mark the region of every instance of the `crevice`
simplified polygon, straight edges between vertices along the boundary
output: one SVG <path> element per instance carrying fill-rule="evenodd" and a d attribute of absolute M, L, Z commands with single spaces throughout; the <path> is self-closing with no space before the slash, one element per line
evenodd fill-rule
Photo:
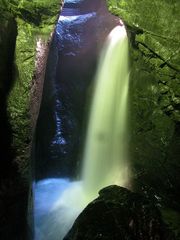
<path fill-rule="evenodd" d="M 170 64 L 159 55 L 151 49 L 144 43 L 137 41 L 136 40 L 137 44 L 140 44 L 141 45 L 150 51 L 155 57 L 160 59 L 160 60 L 164 62 L 164 63 L 160 65 L 160 68 L 162 68 L 166 65 L 170 68 L 178 72 L 179 72 L 179 70 Z M 139 50 L 143 53 L 144 55 L 143 51 Z"/>
<path fill-rule="evenodd" d="M 5 28 L 1 30 L 4 33 L 1 46 L 2 51 L 0 61 L 1 66 L 0 70 L 1 74 L 1 84 L 2 86 L 0 90 L 0 134 L 1 132 L 0 144 L 1 148 L 0 149 L 0 156 L 1 162 L 5 167 L 6 168 L 1 167 L 1 169 L 2 175 L 7 174 L 10 170 L 14 155 L 13 149 L 11 148 L 12 136 L 12 132 L 11 127 L 9 123 L 7 111 L 7 99 L 10 91 L 13 85 L 14 79 L 14 73 L 15 69 L 14 64 L 14 56 L 15 48 L 17 33 L 17 26 L 16 22 L 13 18 L 9 19 L 8 24 Z"/>

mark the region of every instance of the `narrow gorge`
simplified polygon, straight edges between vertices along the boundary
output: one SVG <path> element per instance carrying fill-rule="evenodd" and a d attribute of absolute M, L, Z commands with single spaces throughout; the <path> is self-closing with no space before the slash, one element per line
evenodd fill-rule
<path fill-rule="evenodd" d="M 167 1 L 101 0 L 66 0 L 62 2 L 58 0 L 47 1 L 37 0 L 0 0 L 0 152 L 0 238 L 4 240 L 46 239 L 50 240 L 63 239 L 57 230 L 51 230 L 57 237 L 42 238 L 40 231 L 38 237 L 34 238 L 36 230 L 35 218 L 39 209 L 42 214 L 49 210 L 50 205 L 64 189 L 73 187 L 80 188 L 78 184 L 84 178 L 85 189 L 95 193 L 82 208 L 69 208 L 68 216 L 75 214 L 72 223 L 66 222 L 73 226 L 64 239 L 70 240 L 91 239 L 180 239 L 180 208 L 179 204 L 180 170 L 179 158 L 180 154 L 180 134 L 179 40 L 180 41 L 178 12 L 180 5 L 178 0 Z M 104 44 L 110 47 L 111 43 L 106 39 L 117 24 L 122 29 L 126 29 L 129 52 L 128 74 L 125 73 L 126 56 L 121 54 L 126 47 L 121 45 L 122 51 L 116 49 L 111 57 L 103 51 Z M 78 192 L 74 195 L 67 192 L 64 202 L 72 206 L 71 198 L 77 207 L 84 199 Z M 121 68 L 128 77 L 128 84 L 120 80 L 113 84 L 114 77 L 121 79 Z M 49 187 L 49 196 L 43 192 L 43 184 Z M 31 204 L 38 200 L 38 210 Z M 97 83 L 97 78 L 102 79 L 102 85 Z M 116 36 L 112 34 L 112 41 L 116 42 Z M 40 227 L 44 217 L 38 219 Z M 53 210 L 57 218 L 60 212 Z M 126 103 L 125 96 L 128 90 L 128 99 Z M 40 195 L 36 195 L 36 185 Z M 99 124 L 94 128 L 93 121 Z M 103 153 L 99 153 L 100 148 Z"/>

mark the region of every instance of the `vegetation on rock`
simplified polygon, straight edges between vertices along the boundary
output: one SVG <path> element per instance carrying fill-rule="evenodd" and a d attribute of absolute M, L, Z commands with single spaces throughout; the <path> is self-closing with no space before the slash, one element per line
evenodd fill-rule
<path fill-rule="evenodd" d="M 29 148 L 32 134 L 30 116 L 30 96 L 32 84 L 32 80 L 36 81 L 34 76 L 35 70 L 36 48 L 38 39 L 47 42 L 48 38 L 54 27 L 60 8 L 60 0 L 28 0 L 0 0 L 0 135 L 0 159 L 1 163 L 0 174 L 0 239 L 26 239 L 27 231 L 27 212 L 28 190 L 28 185 L 26 181 L 29 177 L 29 163 L 30 153 Z"/>
<path fill-rule="evenodd" d="M 35 73 L 36 46 L 39 38 L 43 39 L 43 41 L 47 41 L 54 27 L 60 8 L 60 1 L 58 0 L 49 1 L 33 0 L 29 1 L 23 0 L 19 1 L 15 0 L 0 0 L 1 9 L 0 7 L 1 19 L 7 19 L 10 17 L 16 19 L 18 27 L 18 35 L 16 40 L 15 61 L 15 68 L 16 72 L 15 76 L 14 85 L 9 95 L 8 106 L 8 111 L 11 127 L 12 125 L 13 139 L 12 145 L 16 152 L 16 160 L 20 169 L 21 174 L 25 177 L 28 177 L 27 173 L 28 169 L 29 147 L 32 135 L 30 117 L 30 105 L 29 105 L 32 80 Z"/>
<path fill-rule="evenodd" d="M 180 216 L 180 211 L 179 204 L 180 198 L 178 191 L 180 184 L 179 172 L 180 166 L 179 160 L 180 152 L 180 102 L 179 45 L 180 37 L 179 30 L 178 11 L 180 4 L 179 0 L 167 1 L 153 1 L 149 0 L 143 1 L 128 0 L 130 1 L 118 0 L 107 0 L 109 10 L 114 14 L 119 16 L 126 24 L 130 39 L 131 74 L 130 101 L 130 108 L 131 142 L 130 153 L 133 170 L 133 174 L 134 190 L 142 191 L 152 199 L 159 201 L 159 205 L 161 209 L 170 208 L 175 209 L 176 213 Z M 180 229 L 178 230 L 175 222 L 176 230 L 180 233 Z"/>

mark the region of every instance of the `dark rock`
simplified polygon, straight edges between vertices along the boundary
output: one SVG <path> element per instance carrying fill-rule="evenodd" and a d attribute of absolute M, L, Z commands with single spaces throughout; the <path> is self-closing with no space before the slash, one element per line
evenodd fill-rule
<path fill-rule="evenodd" d="M 102 189 L 99 193 L 99 197 L 89 204 L 85 209 L 79 216 L 75 222 L 72 228 L 64 239 L 65 240 L 93 240 L 97 239 L 108 240 L 170 240 L 176 239 L 168 229 L 162 220 L 161 215 L 158 209 L 144 197 L 139 194 L 130 191 L 124 188 L 114 185 Z"/>
<path fill-rule="evenodd" d="M 1 51 L 0 58 L 0 147 L 0 158 L 1 168 L 0 172 L 1 178 L 8 170 L 10 171 L 11 164 L 13 159 L 13 152 L 11 147 L 12 139 L 12 132 L 11 127 L 9 123 L 7 109 L 7 101 L 8 95 L 13 84 L 14 78 L 13 73 L 14 75 L 14 63 L 13 65 L 15 47 L 17 32 L 17 25 L 15 19 L 8 15 L 4 19 L 0 19 L 0 53 Z"/>

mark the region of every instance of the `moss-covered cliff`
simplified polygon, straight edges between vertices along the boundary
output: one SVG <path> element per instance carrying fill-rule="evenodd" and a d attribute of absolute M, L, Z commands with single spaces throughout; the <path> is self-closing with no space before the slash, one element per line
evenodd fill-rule
<path fill-rule="evenodd" d="M 35 63 L 37 59 L 36 54 L 37 42 L 41 42 L 45 46 L 53 29 L 59 13 L 61 1 L 57 0 L 49 1 L 41 1 L 37 0 L 27 1 L 21 0 L 23 1 L 10 0 L 12 1 L 1 0 L 0 4 L 1 6 L 2 19 L 12 18 L 17 24 L 17 36 L 9 36 L 15 39 L 16 43 L 15 54 L 15 71 L 14 84 L 8 98 L 8 112 L 11 128 L 12 126 L 12 146 L 15 151 L 16 158 L 21 174 L 27 177 L 29 150 L 29 146 L 32 134 L 31 127 L 30 105 L 29 103 L 33 85 L 37 83 L 36 74 Z M 8 51 L 9 46 L 5 46 L 4 51 Z M 6 42 L 5 38 L 2 42 Z M 8 85 L 7 81 L 5 84 Z"/>
<path fill-rule="evenodd" d="M 119 16 L 126 24 L 130 39 L 131 71 L 131 78 L 130 101 L 131 109 L 130 113 L 131 133 L 131 146 L 130 150 L 133 175 L 134 188 L 147 194 L 161 205 L 175 209 L 180 212 L 179 204 L 180 198 L 178 191 L 180 184 L 180 180 L 179 176 L 180 165 L 179 161 L 180 151 L 180 96 L 179 65 L 180 61 L 179 54 L 180 32 L 179 34 L 180 23 L 178 20 L 179 16 L 178 11 L 180 7 L 180 3 L 178 0 L 168 1 L 155 1 L 149 0 L 143 1 L 127 0 L 129 1 L 119 0 L 107 0 L 109 10 L 114 14 Z"/>
<path fill-rule="evenodd" d="M 27 231 L 26 227 L 27 211 L 28 187 L 26 180 L 28 179 L 29 161 L 30 153 L 29 148 L 32 136 L 32 126 L 38 111 L 38 105 L 35 101 L 39 102 L 40 98 L 41 90 L 36 90 L 42 88 L 42 84 L 46 58 L 48 47 L 48 40 L 53 29 L 59 13 L 61 2 L 60 0 L 5 0 L 0 0 L 0 166 L 0 239 L 26 239 L 26 235 Z M 33 95 L 34 102 L 30 101 L 30 95 Z"/>

